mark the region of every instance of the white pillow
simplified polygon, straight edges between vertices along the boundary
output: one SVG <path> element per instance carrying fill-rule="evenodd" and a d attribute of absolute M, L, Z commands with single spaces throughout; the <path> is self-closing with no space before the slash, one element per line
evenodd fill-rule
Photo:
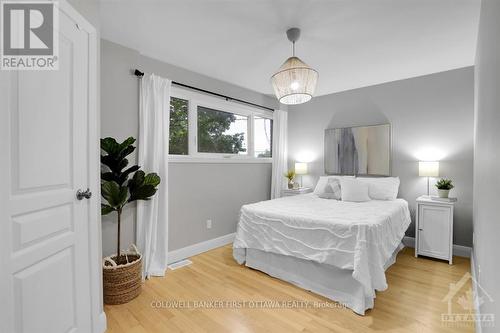
<path fill-rule="evenodd" d="M 321 176 L 318 181 L 314 190 L 313 193 L 317 195 L 324 193 L 325 193 L 326 186 L 328 185 L 329 178 L 330 179 L 334 179 L 349 178 L 353 179 L 355 177 L 353 176 L 337 176 L 333 175 L 335 176 Z"/>
<path fill-rule="evenodd" d="M 341 191 L 340 180 L 336 178 L 330 178 L 325 188 L 325 192 L 318 195 L 320 198 L 329 199 L 340 200 L 341 198 Z"/>
<path fill-rule="evenodd" d="M 360 181 L 354 178 L 351 179 L 347 178 L 342 178 L 340 181 L 341 185 L 342 201 L 363 202 L 371 200 L 369 194 L 369 187 L 368 183 Z"/>
<path fill-rule="evenodd" d="M 369 196 L 374 200 L 394 200 L 397 198 L 400 182 L 399 177 L 383 177 L 381 178 L 356 178 L 360 181 L 368 184 L 369 188 Z"/>

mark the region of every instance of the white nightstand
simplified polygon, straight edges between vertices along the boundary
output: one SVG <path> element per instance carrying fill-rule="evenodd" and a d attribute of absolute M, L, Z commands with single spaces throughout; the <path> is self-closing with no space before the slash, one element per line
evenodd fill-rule
<path fill-rule="evenodd" d="M 415 252 L 415 256 L 421 255 L 446 260 L 452 265 L 453 250 L 452 252 L 453 242 L 453 216 L 454 204 L 457 198 L 444 199 L 425 196 L 417 197 L 416 220 L 416 229 Z"/>
<path fill-rule="evenodd" d="M 295 189 L 286 189 L 282 190 L 282 197 L 291 196 L 293 196 L 301 194 L 311 193 L 312 191 L 312 189 L 308 187 L 301 187 L 303 188 Z"/>

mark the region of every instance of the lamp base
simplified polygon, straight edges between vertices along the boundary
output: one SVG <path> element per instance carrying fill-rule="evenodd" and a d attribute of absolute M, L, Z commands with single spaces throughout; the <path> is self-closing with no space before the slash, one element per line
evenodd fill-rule
<path fill-rule="evenodd" d="M 430 190 L 429 183 L 430 177 L 427 177 L 427 196 L 430 197 Z"/>

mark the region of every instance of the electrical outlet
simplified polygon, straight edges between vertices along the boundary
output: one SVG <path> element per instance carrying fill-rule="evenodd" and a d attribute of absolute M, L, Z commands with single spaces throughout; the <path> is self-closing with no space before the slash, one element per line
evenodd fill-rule
<path fill-rule="evenodd" d="M 212 227 L 212 220 L 208 219 L 207 221 L 206 219 L 206 227 L 207 229 L 211 229 Z"/>

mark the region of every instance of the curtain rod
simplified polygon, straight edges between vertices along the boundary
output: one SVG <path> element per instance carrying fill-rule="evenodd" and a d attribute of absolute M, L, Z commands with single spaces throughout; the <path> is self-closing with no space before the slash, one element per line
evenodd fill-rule
<path fill-rule="evenodd" d="M 272 112 L 274 111 L 274 109 L 257 104 L 236 98 L 231 97 L 221 94 L 188 85 L 174 81 L 172 81 L 172 84 L 193 90 L 202 92 L 208 94 L 209 94 L 226 99 L 226 101 L 233 101 L 245 104 L 264 109 L 268 110 Z M 140 78 L 144 77 L 144 73 L 137 69 L 135 69 L 134 74 L 136 76 Z"/>

